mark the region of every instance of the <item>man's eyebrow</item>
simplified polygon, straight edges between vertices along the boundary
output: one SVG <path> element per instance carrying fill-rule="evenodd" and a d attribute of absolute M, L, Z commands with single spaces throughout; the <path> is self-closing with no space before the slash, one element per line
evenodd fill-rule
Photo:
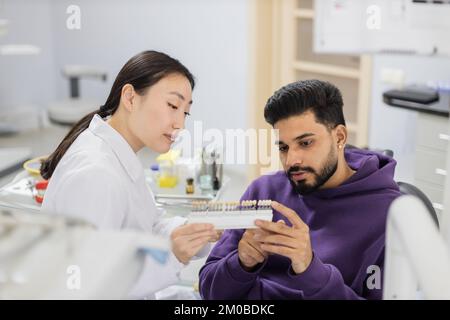
<path fill-rule="evenodd" d="M 301 135 L 294 138 L 293 141 L 298 141 L 303 139 L 307 137 L 313 136 L 316 134 L 312 133 L 305 133 Z M 275 141 L 276 146 L 277 145 L 281 145 L 281 144 L 285 145 L 285 144 L 282 140 L 279 140 Z"/>
<path fill-rule="evenodd" d="M 305 133 L 293 139 L 293 141 L 298 141 L 303 139 L 307 137 L 313 136 L 316 134 L 312 133 L 308 132 L 310 133 Z"/>
<path fill-rule="evenodd" d="M 186 100 L 184 96 L 178 92 L 174 91 L 168 93 L 171 94 L 175 95 L 181 99 L 183 101 L 185 101 Z M 192 100 L 188 103 L 191 104 L 192 104 Z"/>

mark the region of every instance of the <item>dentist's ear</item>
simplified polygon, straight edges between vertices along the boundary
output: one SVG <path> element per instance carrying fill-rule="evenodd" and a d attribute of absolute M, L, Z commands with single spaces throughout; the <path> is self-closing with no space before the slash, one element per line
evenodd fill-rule
<path fill-rule="evenodd" d="M 121 92 L 121 101 L 122 103 L 125 107 L 125 109 L 131 112 L 133 108 L 133 106 L 135 94 L 133 86 L 131 84 L 127 84 L 123 86 Z"/>

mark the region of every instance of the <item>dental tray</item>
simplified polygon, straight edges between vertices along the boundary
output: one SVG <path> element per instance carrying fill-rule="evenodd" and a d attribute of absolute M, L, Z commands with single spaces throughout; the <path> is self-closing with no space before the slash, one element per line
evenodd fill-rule
<path fill-rule="evenodd" d="M 196 201 L 192 203 L 192 209 L 190 213 L 187 217 L 189 223 L 210 223 L 214 225 L 216 229 L 222 230 L 227 229 L 244 229 L 257 228 L 254 223 L 256 219 L 272 221 L 272 215 L 271 200 L 247 200 L 240 202 L 214 202 Z"/>

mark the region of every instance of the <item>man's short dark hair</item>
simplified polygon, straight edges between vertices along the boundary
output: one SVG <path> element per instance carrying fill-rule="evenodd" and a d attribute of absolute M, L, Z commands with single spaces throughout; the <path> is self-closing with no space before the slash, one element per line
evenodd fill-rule
<path fill-rule="evenodd" d="M 264 116 L 266 121 L 273 126 L 277 122 L 288 118 L 292 116 L 298 116 L 310 110 L 315 115 L 316 121 L 326 126 L 329 130 L 334 128 L 338 125 L 345 125 L 345 121 L 343 113 L 343 102 L 340 90 L 332 84 L 328 82 L 317 80 L 304 80 L 289 84 L 276 91 L 273 96 L 269 98 L 264 110 Z"/>

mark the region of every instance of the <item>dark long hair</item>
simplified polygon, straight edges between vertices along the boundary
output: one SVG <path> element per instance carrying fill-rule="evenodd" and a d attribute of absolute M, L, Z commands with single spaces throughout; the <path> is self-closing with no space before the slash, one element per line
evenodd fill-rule
<path fill-rule="evenodd" d="M 70 146 L 76 139 L 88 126 L 95 114 L 99 114 L 100 117 L 104 118 L 115 113 L 119 105 L 123 86 L 127 84 L 131 84 L 136 92 L 141 95 L 145 94 L 146 90 L 163 78 L 171 74 L 180 74 L 186 77 L 194 90 L 195 82 L 194 77 L 186 67 L 177 60 L 163 53 L 154 51 L 144 51 L 131 58 L 122 68 L 118 74 L 114 82 L 109 95 L 105 103 L 97 110 L 84 116 L 81 120 L 77 122 L 65 137 L 54 152 L 45 160 L 41 163 L 41 176 L 45 179 L 49 179 L 52 175 L 57 165 Z"/>

